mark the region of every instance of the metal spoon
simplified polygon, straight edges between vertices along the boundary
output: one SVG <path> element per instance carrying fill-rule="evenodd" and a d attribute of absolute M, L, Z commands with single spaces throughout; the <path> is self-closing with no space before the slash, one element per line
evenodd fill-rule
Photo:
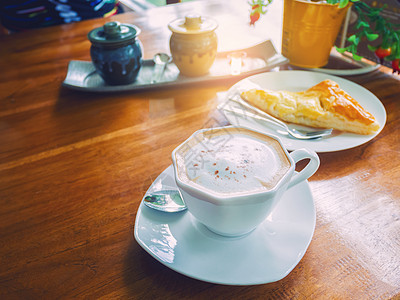
<path fill-rule="evenodd" d="M 187 208 L 179 191 L 177 190 L 162 190 L 147 194 L 144 199 L 144 204 L 150 208 L 165 212 L 177 212 L 185 210 Z"/>
<path fill-rule="evenodd" d="M 153 60 L 155 64 L 154 69 L 151 80 L 151 83 L 155 83 L 159 81 L 160 81 L 162 75 L 165 69 L 166 65 L 172 61 L 172 57 L 165 53 L 158 53 L 154 55 Z"/>

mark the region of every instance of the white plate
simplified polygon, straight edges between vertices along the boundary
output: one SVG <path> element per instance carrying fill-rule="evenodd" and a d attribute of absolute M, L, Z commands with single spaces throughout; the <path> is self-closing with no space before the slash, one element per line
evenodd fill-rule
<path fill-rule="evenodd" d="M 305 181 L 287 191 L 271 215 L 258 227 L 248 235 L 236 238 L 223 237 L 211 232 L 204 226 L 196 221 L 188 211 L 176 213 L 165 213 L 154 210 L 141 203 L 136 216 L 134 232 L 135 239 L 147 252 L 164 265 L 184 275 L 207 282 L 230 285 L 250 285 L 261 284 L 278 281 L 288 275 L 303 257 L 311 241 L 315 227 L 316 217 L 313 199 L 308 183 Z M 148 191 L 176 188 L 171 165 L 157 178 Z"/>
<path fill-rule="evenodd" d="M 301 148 L 307 148 L 319 152 L 330 152 L 348 149 L 361 145 L 371 140 L 378 135 L 385 125 L 386 121 L 386 112 L 384 107 L 380 100 L 373 94 L 363 87 L 351 81 L 332 75 L 307 71 L 281 71 L 279 72 L 269 72 L 251 76 L 240 81 L 230 88 L 227 94 L 228 95 L 244 88 L 256 85 L 262 88 L 274 90 L 303 91 L 316 84 L 326 79 L 330 79 L 338 83 L 340 87 L 348 93 L 355 99 L 368 111 L 373 114 L 377 121 L 380 125 L 380 129 L 373 135 L 361 135 L 337 131 L 334 131 L 331 136 L 316 140 L 297 140 L 280 133 L 258 121 L 248 118 L 243 118 L 228 112 L 223 111 L 228 120 L 232 125 L 246 127 L 258 131 L 266 133 L 274 134 L 280 137 L 285 147 L 289 150 L 293 150 Z M 226 102 L 227 107 L 235 106 L 234 102 Z M 303 128 L 295 125 L 294 127 Z"/>

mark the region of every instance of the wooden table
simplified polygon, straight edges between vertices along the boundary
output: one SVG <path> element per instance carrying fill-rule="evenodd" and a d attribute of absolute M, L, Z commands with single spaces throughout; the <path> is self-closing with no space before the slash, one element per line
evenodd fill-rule
<path fill-rule="evenodd" d="M 199 281 L 174 272 L 154 259 L 140 247 L 133 237 L 134 221 L 142 197 L 152 182 L 171 163 L 170 152 L 192 133 L 200 128 L 229 124 L 222 116 L 216 113 L 216 95 L 232 86 L 238 79 L 174 88 L 114 94 L 99 94 L 74 91 L 61 87 L 70 60 L 90 60 L 89 51 L 90 43 L 85 36 L 89 31 L 104 24 L 105 20 L 91 20 L 73 24 L 41 29 L 0 37 L 0 299 L 111 298 L 152 299 L 167 298 L 230 298 L 247 299 L 286 298 L 385 299 L 400 296 L 400 79 L 383 68 L 377 72 L 347 78 L 370 90 L 381 100 L 387 111 L 387 122 L 383 131 L 369 143 L 349 150 L 320 154 L 321 167 L 309 182 L 314 197 L 317 219 L 313 239 L 303 259 L 287 277 L 275 283 L 252 286 L 225 286 Z M 157 8 L 144 14 L 128 13 L 112 19 L 137 24 L 142 30 L 141 38 L 147 59 L 160 50 L 168 50 L 169 31 L 166 26 L 169 21 L 194 11 L 216 17 L 220 22 L 219 37 L 225 47 L 252 42 L 269 34 L 279 39 L 279 16 L 272 15 L 264 22 L 277 22 L 276 28 L 249 27 L 245 1 L 235 6 L 233 1 L 202 1 Z"/>

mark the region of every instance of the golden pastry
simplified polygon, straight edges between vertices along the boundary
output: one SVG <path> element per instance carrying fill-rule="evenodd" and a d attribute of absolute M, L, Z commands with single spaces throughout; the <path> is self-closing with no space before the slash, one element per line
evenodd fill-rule
<path fill-rule="evenodd" d="M 242 98 L 254 106 L 284 121 L 314 127 L 330 128 L 361 134 L 371 134 L 377 131 L 380 127 L 372 114 L 367 111 L 353 98 L 347 93 L 339 87 L 337 83 L 331 80 L 325 80 L 305 91 L 299 92 L 279 91 L 275 91 L 256 89 L 252 89 L 241 93 Z"/>

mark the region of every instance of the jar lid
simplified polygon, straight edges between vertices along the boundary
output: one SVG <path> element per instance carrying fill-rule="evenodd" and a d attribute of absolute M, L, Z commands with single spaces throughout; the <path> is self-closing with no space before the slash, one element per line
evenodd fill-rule
<path fill-rule="evenodd" d="M 189 15 L 184 18 L 177 19 L 169 23 L 168 28 L 173 32 L 183 34 L 195 34 L 212 32 L 217 28 L 218 24 L 214 19 L 202 17 L 199 15 Z"/>
<path fill-rule="evenodd" d="M 116 21 L 111 22 L 107 22 L 104 26 L 94 29 L 88 33 L 88 38 L 91 42 L 95 44 L 106 45 L 118 45 L 126 43 L 136 38 L 140 34 L 141 30 L 137 26 L 130 24 L 122 24 Z"/>

